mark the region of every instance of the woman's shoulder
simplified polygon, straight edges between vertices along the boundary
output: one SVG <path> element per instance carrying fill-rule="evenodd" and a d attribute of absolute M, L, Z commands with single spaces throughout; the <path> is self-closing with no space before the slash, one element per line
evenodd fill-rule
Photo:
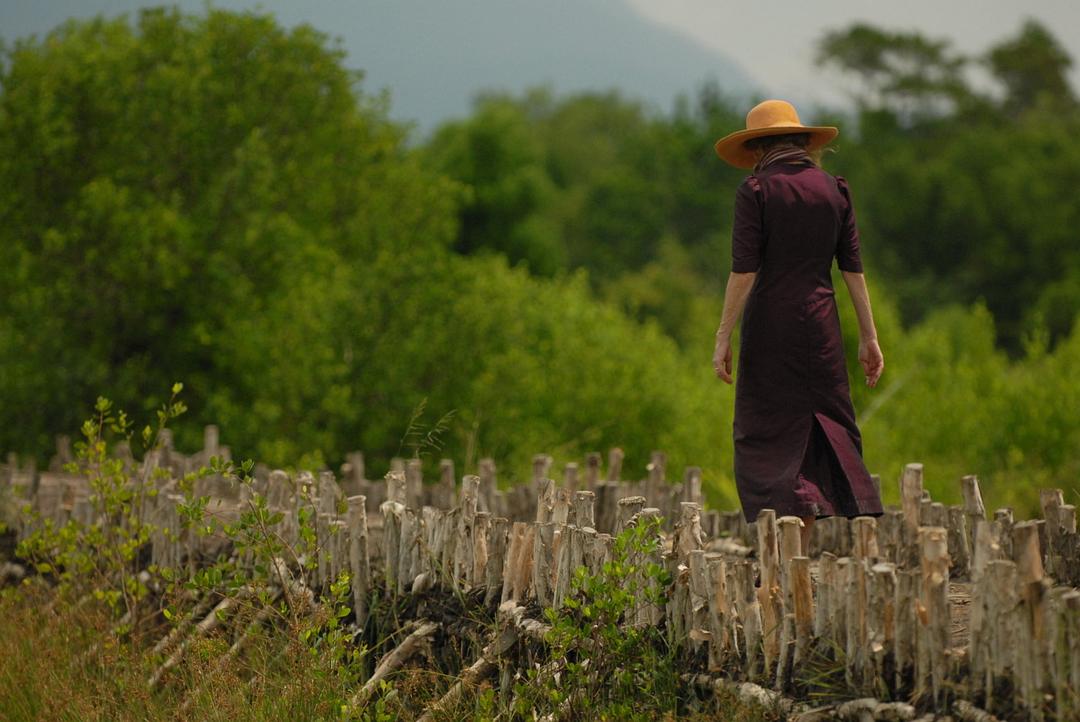
<path fill-rule="evenodd" d="M 816 176 L 819 181 L 830 187 L 837 189 L 846 199 L 850 200 L 850 189 L 848 180 L 842 175 L 835 175 L 816 164 L 807 168 L 807 170 L 812 176 Z"/>

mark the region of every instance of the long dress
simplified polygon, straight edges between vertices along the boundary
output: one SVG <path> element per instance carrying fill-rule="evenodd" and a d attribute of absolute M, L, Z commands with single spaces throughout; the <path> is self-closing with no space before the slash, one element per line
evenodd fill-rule
<path fill-rule="evenodd" d="M 762 508 L 773 508 L 776 514 L 818 518 L 828 516 L 880 516 L 883 512 L 881 499 L 862 459 L 862 443 L 851 400 L 839 319 L 830 272 L 834 258 L 841 270 L 862 272 L 858 234 L 847 182 L 808 162 L 776 162 L 744 180 L 736 192 L 732 250 L 734 272 L 758 272 L 743 314 L 737 372 L 734 424 L 734 469 L 737 489 L 746 521 L 753 522 Z"/>

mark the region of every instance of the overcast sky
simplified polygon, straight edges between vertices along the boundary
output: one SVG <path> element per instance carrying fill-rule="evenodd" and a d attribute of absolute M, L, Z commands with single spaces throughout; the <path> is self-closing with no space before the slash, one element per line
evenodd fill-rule
<path fill-rule="evenodd" d="M 778 97 L 791 97 L 829 105 L 845 100 L 837 78 L 813 67 L 814 42 L 827 30 L 845 27 L 860 20 L 894 30 L 915 30 L 930 38 L 948 39 L 962 52 L 976 54 L 1003 39 L 1017 34 L 1025 17 L 1031 17 L 1046 25 L 1075 61 L 1071 73 L 1074 88 L 1080 84 L 1080 0 L 906 0 L 902 2 L 878 0 L 817 0 L 798 2 L 730 2 L 726 0 L 626 0 L 643 15 L 684 32 L 706 46 L 722 50 L 740 64 L 751 77 Z"/>
<path fill-rule="evenodd" d="M 1080 0 L 889 0 L 826 0 L 735 2 L 728 0 L 303 0 L 212 0 L 217 7 L 264 7 L 288 25 L 304 21 L 343 39 L 352 65 L 367 71 L 366 89 L 391 88 L 395 118 L 418 119 L 429 129 L 436 121 L 464 114 L 475 91 L 497 87 L 515 91 L 538 82 L 550 81 L 557 91 L 620 86 L 632 96 L 649 98 L 666 110 L 675 92 L 693 91 L 707 74 L 718 74 L 729 90 L 757 86 L 764 95 L 789 99 L 799 108 L 804 120 L 813 121 L 815 107 L 849 108 L 844 85 L 853 81 L 813 65 L 814 46 L 824 33 L 862 20 L 889 30 L 913 30 L 933 39 L 948 39 L 959 52 L 975 55 L 1018 32 L 1025 18 L 1031 17 L 1046 25 L 1074 60 L 1071 82 L 1080 91 Z M 68 16 L 112 15 L 144 5 L 177 2 L 187 11 L 199 11 L 205 0 L 0 0 L 0 36 L 9 40 L 30 33 L 44 33 Z M 969 78 L 978 85 L 986 80 L 976 72 Z"/>

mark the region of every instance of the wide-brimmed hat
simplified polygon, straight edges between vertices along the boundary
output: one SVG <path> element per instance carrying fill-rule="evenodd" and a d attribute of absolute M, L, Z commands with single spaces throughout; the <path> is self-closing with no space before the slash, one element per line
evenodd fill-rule
<path fill-rule="evenodd" d="M 731 133 L 717 141 L 714 146 L 717 154 L 724 160 L 734 166 L 741 168 L 753 168 L 756 161 L 754 151 L 744 146 L 745 142 L 753 138 L 797 132 L 808 133 L 810 137 L 808 150 L 819 148 L 827 144 L 838 135 L 838 128 L 829 126 L 805 126 L 800 122 L 794 106 L 784 100 L 771 99 L 762 102 L 752 108 L 746 116 L 746 129 Z"/>

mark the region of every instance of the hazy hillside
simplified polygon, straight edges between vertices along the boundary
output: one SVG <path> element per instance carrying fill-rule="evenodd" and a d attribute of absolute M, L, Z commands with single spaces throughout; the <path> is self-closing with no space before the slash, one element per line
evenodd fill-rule
<path fill-rule="evenodd" d="M 418 2 L 414 0 L 311 0 L 302 4 L 283 0 L 265 0 L 257 4 L 290 25 L 304 21 L 343 39 L 350 65 L 366 70 L 369 89 L 390 87 L 395 118 L 416 119 L 424 131 L 446 117 L 465 114 L 473 94 L 488 87 L 516 90 L 539 83 L 551 83 L 557 91 L 618 87 L 628 94 L 648 99 L 666 110 L 677 92 L 693 90 L 704 78 L 716 78 L 723 87 L 737 93 L 749 91 L 753 83 L 736 63 L 680 34 L 640 17 L 624 0 L 472 0 Z M 138 0 L 39 0 L 33 3 L 3 3 L 0 7 L 0 34 L 6 41 L 31 33 L 43 33 L 66 18 L 129 12 L 150 3 Z M 256 3 L 243 0 L 219 0 L 213 5 L 224 8 L 254 8 Z M 177 4 L 186 11 L 197 12 L 204 6 L 202 0 L 183 0 Z"/>

